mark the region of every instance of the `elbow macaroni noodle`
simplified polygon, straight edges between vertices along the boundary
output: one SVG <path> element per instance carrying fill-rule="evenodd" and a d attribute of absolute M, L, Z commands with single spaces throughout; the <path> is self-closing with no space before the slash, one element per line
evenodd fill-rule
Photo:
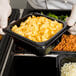
<path fill-rule="evenodd" d="M 36 42 L 43 42 L 48 40 L 52 37 L 63 28 L 63 24 L 58 22 L 55 20 L 54 21 L 45 17 L 39 16 L 37 17 L 33 15 L 32 18 L 30 15 L 23 23 L 22 21 L 19 27 L 16 26 L 18 25 L 14 25 L 12 28 L 12 31 L 24 37 Z"/>

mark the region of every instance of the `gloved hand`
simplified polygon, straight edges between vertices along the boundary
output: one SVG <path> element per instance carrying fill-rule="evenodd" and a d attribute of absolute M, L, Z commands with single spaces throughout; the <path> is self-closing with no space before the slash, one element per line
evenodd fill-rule
<path fill-rule="evenodd" d="M 8 17 L 10 16 L 11 12 L 11 8 L 8 0 L 0 0 L 0 34 L 4 35 L 3 28 L 6 28 L 8 23 Z"/>
<path fill-rule="evenodd" d="M 68 26 L 72 26 L 68 31 L 72 34 L 76 34 L 76 5 L 75 3 L 72 7 L 72 11 L 70 17 L 68 18 L 66 22 L 67 22 Z"/>

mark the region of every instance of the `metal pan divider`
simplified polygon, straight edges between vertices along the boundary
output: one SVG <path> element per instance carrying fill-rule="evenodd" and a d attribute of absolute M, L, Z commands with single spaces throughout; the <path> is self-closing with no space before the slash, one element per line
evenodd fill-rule
<path fill-rule="evenodd" d="M 6 73 L 4 73 L 7 66 L 7 64 L 10 58 L 11 61 L 12 59 L 13 61 L 13 57 L 14 55 L 12 51 L 11 51 L 13 47 L 13 43 L 14 41 L 11 37 L 8 44 L 8 45 L 6 49 L 7 52 L 5 58 L 4 57 L 4 62 L 3 62 L 0 74 L 0 76 L 6 76 L 4 74 Z M 10 57 L 10 56 L 11 56 L 12 57 Z M 10 61 L 10 63 L 11 63 L 11 62 Z M 9 63 L 9 65 L 10 65 L 10 64 Z"/>

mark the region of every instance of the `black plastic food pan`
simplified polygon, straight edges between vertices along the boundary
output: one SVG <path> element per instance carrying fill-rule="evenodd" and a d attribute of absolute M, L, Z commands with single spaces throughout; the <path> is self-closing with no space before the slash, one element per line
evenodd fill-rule
<path fill-rule="evenodd" d="M 47 15 L 42 15 L 39 13 L 33 13 L 33 12 L 29 14 L 22 18 L 11 24 L 5 29 L 4 28 L 4 32 L 8 33 L 9 35 L 19 40 L 32 46 L 39 50 L 44 50 L 43 53 L 44 53 L 46 48 L 50 46 L 54 41 L 55 43 L 55 39 L 56 41 L 64 32 L 67 28 L 67 27 L 66 23 L 51 17 L 45 16 Z M 44 42 L 35 42 L 26 38 L 19 35 L 13 32 L 11 29 L 14 25 L 18 25 L 19 26 L 21 22 L 25 21 L 29 16 L 33 16 L 32 15 L 38 16 L 42 16 L 52 20 L 55 20 L 63 24 L 63 29 L 58 32 L 58 33 L 48 40 Z"/>
<path fill-rule="evenodd" d="M 48 47 L 46 51 L 50 51 L 48 52 L 51 54 L 65 54 L 68 53 L 66 54 L 76 53 L 76 51 L 66 51 L 60 50 L 62 51 L 54 50 L 54 49 L 61 41 L 62 35 L 64 34 L 59 34 L 61 35 L 53 44 Z M 64 32 L 65 35 L 71 35 L 67 30 L 71 27 L 67 27 L 67 28 Z M 49 49 L 50 50 L 48 50 L 48 49 Z"/>
<path fill-rule="evenodd" d="M 57 57 L 56 62 L 57 73 L 59 73 L 56 75 L 61 76 L 61 66 L 62 68 L 65 63 L 75 62 L 76 64 L 76 54 L 72 53 L 71 54 L 69 53 L 67 54 L 62 54 Z"/>
<path fill-rule="evenodd" d="M 31 56 L 27 55 L 29 56 L 24 56 L 16 55 L 12 58 L 14 59 L 9 58 L 6 67 L 5 65 L 5 69 L 3 75 L 4 76 L 23 76 L 28 75 L 29 76 L 31 72 L 31 75 L 36 75 L 36 74 L 40 75 L 41 73 L 41 75 L 45 74 L 49 75 L 50 73 L 54 76 L 58 76 L 57 75 L 56 71 L 57 73 L 56 66 L 56 59 L 53 57 L 49 58 L 51 57 L 40 57 L 29 55 Z M 45 66 L 46 69 L 44 69 Z M 53 69 L 49 69 L 52 68 L 53 67 Z"/>

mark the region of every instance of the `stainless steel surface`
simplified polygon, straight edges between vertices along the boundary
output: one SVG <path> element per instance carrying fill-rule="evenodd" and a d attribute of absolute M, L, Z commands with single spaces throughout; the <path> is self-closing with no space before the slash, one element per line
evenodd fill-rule
<path fill-rule="evenodd" d="M 19 53 L 21 54 L 16 54 L 13 56 L 37 56 L 34 54 L 23 54 Z M 43 56 L 45 57 L 57 57 L 59 55 L 57 54 L 49 54 L 47 55 Z"/>

